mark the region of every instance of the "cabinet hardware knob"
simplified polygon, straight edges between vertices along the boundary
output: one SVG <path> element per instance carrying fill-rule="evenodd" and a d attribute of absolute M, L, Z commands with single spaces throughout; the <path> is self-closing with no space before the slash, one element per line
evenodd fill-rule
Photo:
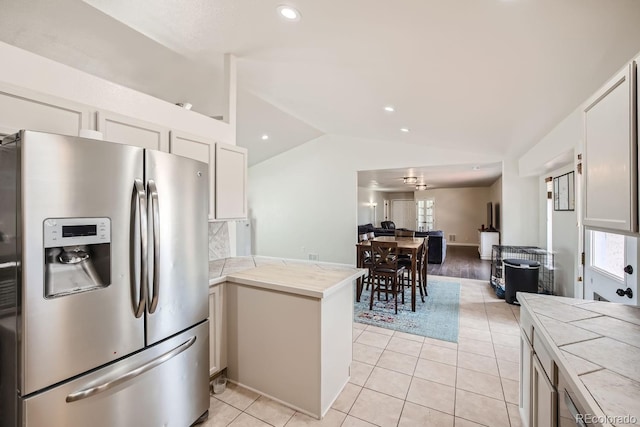
<path fill-rule="evenodd" d="M 633 274 L 634 269 L 633 268 L 631 265 L 626 265 L 628 266 L 624 267 L 624 272 L 628 274 Z"/>

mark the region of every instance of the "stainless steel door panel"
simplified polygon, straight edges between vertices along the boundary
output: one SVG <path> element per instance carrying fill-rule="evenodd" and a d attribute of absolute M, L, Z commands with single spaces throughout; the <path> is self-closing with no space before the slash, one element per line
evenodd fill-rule
<path fill-rule="evenodd" d="M 149 281 L 147 323 L 147 345 L 152 344 L 181 331 L 207 318 L 208 312 L 208 164 L 161 152 L 145 150 L 147 189 L 149 201 L 149 269 L 153 277 Z"/>
<path fill-rule="evenodd" d="M 190 425 L 209 408 L 208 377 L 208 321 L 183 333 L 114 364 L 42 393 L 22 400 L 25 427 L 71 426 L 76 427 L 108 427 L 120 426 L 150 427 L 165 426 L 185 427 Z M 148 364 L 157 362 L 162 356 L 166 358 L 150 369 L 143 371 Z M 116 384 L 114 380 L 129 375 L 128 379 Z"/>
<path fill-rule="evenodd" d="M 138 298 L 132 285 L 130 253 L 134 186 L 135 179 L 143 180 L 143 149 L 93 140 L 24 131 L 22 142 L 22 200 L 24 248 L 23 255 L 22 345 L 20 357 L 24 367 L 19 386 L 20 394 L 24 396 L 139 350 L 144 346 L 144 322 L 133 315 Z M 47 218 L 66 218 L 71 217 L 92 217 L 111 218 L 111 284 L 105 288 L 56 298 L 44 299 L 44 274 L 43 221 Z"/>

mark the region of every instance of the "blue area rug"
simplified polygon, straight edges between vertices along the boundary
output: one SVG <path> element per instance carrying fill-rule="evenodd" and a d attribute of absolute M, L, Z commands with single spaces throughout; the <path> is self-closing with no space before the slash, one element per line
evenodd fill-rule
<path fill-rule="evenodd" d="M 417 295 L 416 312 L 411 312 L 410 290 L 405 288 L 405 304 L 398 303 L 398 315 L 394 314 L 394 301 L 390 297 L 389 301 L 384 301 L 385 296 L 381 293 L 382 301 L 375 296 L 373 310 L 369 310 L 370 291 L 365 289 L 362 294 L 360 302 L 355 302 L 354 313 L 354 321 L 356 322 L 452 342 L 457 342 L 458 336 L 459 320 L 458 322 L 460 286 L 458 282 L 441 281 L 428 279 L 428 295 L 423 304 L 420 299 L 419 291 L 416 290 Z"/>

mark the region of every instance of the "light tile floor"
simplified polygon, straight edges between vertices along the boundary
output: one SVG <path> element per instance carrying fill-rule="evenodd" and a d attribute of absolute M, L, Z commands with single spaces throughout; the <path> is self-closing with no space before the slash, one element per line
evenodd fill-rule
<path fill-rule="evenodd" d="M 438 278 L 461 282 L 458 344 L 355 323 L 353 327 L 353 360 L 350 381 L 322 421 L 315 420 L 260 395 L 229 383 L 224 393 L 212 396 L 209 418 L 203 427 L 226 426 L 327 426 L 358 427 L 374 426 L 495 427 L 521 427 L 518 411 L 519 308 L 496 298 L 486 281 Z"/>

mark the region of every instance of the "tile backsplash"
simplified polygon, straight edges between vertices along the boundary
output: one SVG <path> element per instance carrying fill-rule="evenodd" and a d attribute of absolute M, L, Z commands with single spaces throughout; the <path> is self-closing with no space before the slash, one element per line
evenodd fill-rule
<path fill-rule="evenodd" d="M 230 256 L 230 245 L 229 228 L 227 222 L 209 222 L 208 225 L 209 251 L 209 259 L 210 261 L 218 259 L 225 258 Z"/>

